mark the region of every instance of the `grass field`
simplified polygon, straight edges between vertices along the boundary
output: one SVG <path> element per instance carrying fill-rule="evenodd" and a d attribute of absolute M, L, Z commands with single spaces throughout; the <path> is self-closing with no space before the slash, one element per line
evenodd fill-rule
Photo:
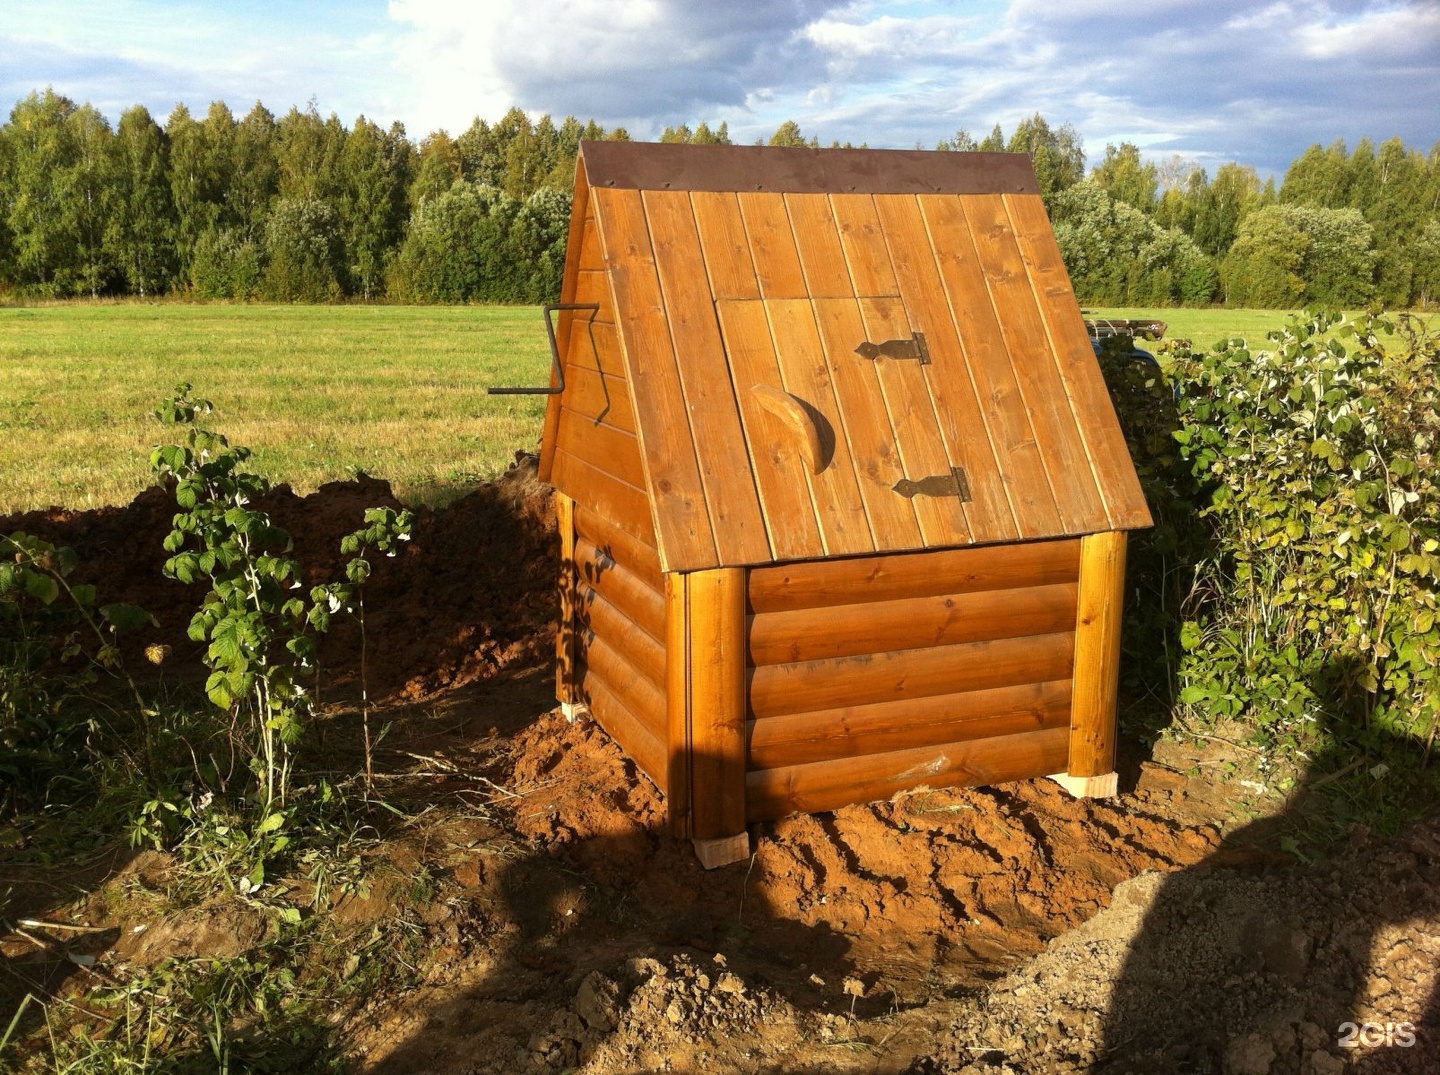
<path fill-rule="evenodd" d="M 146 416 L 177 383 L 187 381 L 218 406 L 211 426 L 255 450 L 255 468 L 303 493 L 326 481 L 351 477 L 356 469 L 388 479 L 406 502 L 443 503 L 500 471 L 518 449 L 536 447 L 544 397 L 489 397 L 486 385 L 541 384 L 549 374 L 542 314 L 534 307 L 294 306 L 76 303 L 0 308 L 0 513 L 59 504 L 77 509 L 126 502 L 148 482 L 147 455 L 162 431 Z M 1171 325 L 1167 336 L 1188 338 L 1201 348 L 1225 336 L 1244 335 L 1258 341 L 1286 317 L 1276 311 L 1178 310 L 1095 310 L 1093 316 L 1160 316 Z"/>
<path fill-rule="evenodd" d="M 291 482 L 302 493 L 326 481 L 351 477 L 357 468 L 392 481 L 398 495 L 410 502 L 442 503 L 502 469 L 516 449 L 536 447 L 544 397 L 487 397 L 487 384 L 538 384 L 548 379 L 548 350 L 539 308 L 466 307 L 57 304 L 0 309 L 0 513 L 58 504 L 78 508 L 126 502 L 148 482 L 148 454 L 162 430 L 147 416 L 178 382 L 193 382 L 196 394 L 217 404 L 210 426 L 255 450 L 254 467 L 274 480 Z"/>

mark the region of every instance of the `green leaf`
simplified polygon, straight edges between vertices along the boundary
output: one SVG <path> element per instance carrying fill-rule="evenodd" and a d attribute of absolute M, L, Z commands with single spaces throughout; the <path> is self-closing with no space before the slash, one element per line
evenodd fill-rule
<path fill-rule="evenodd" d="M 49 575 L 38 572 L 29 572 L 24 577 L 24 587 L 27 594 L 47 606 L 53 603 L 59 596 L 60 588 L 57 581 Z"/>
<path fill-rule="evenodd" d="M 102 620 L 109 624 L 118 635 L 148 625 L 158 626 L 158 621 L 148 612 L 136 605 L 125 603 L 112 603 L 101 607 L 98 612 Z"/>
<path fill-rule="evenodd" d="M 267 833 L 272 832 L 282 827 L 285 821 L 285 817 L 283 813 L 279 812 L 274 812 L 267 816 L 256 829 L 256 835 L 263 835 Z"/>

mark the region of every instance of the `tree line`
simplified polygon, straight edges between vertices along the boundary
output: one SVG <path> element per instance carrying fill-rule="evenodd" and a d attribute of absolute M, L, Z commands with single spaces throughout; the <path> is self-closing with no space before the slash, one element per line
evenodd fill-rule
<path fill-rule="evenodd" d="M 1237 163 L 1222 164 L 1212 177 L 1196 163 L 1175 155 L 1158 163 L 1145 161 L 1134 144 L 1107 145 L 1103 159 L 1086 174 L 1083 144 L 1069 124 L 1054 129 L 1039 115 L 1020 123 L 1008 141 L 998 125 L 980 142 L 963 130 L 935 147 L 941 150 L 1028 151 L 1079 299 L 1095 305 L 1225 304 L 1238 307 L 1293 309 L 1301 306 L 1360 307 L 1372 302 L 1398 309 L 1440 305 L 1440 141 L 1425 155 L 1394 137 L 1377 147 L 1365 138 L 1351 152 L 1343 141 L 1310 147 L 1288 167 L 1278 188 L 1272 178 L 1262 183 L 1253 167 Z"/>
<path fill-rule="evenodd" d="M 299 301 L 540 302 L 556 297 L 562 272 L 575 157 L 581 139 L 629 139 L 627 131 L 569 117 L 559 122 L 512 109 L 493 125 L 477 118 L 458 138 L 439 130 L 414 143 L 399 123 L 384 129 L 361 115 L 348 129 L 337 117 L 293 108 L 279 119 L 259 103 L 239 119 L 220 101 L 199 118 L 179 104 L 161 125 L 142 105 L 127 109 L 113 128 L 99 111 L 46 89 L 18 102 L 0 131 L 0 291 L 47 297 L 126 295 Z M 1079 299 L 1097 305 L 1209 304 L 1286 308 L 1307 304 L 1426 306 L 1440 301 L 1440 142 L 1426 156 L 1394 139 L 1381 144 L 1313 146 L 1292 164 L 1278 187 L 1241 163 L 1223 164 L 1214 175 L 1179 157 L 1148 163 L 1132 143 L 1106 147 L 1103 160 L 1087 172 L 1084 146 L 1072 126 L 1052 126 L 1037 113 L 1006 136 L 998 125 L 980 141 L 961 131 L 935 149 L 1028 152 Z M 727 126 L 666 127 L 660 141 L 730 145 Z M 767 139 L 771 146 L 818 146 L 788 120 Z"/>

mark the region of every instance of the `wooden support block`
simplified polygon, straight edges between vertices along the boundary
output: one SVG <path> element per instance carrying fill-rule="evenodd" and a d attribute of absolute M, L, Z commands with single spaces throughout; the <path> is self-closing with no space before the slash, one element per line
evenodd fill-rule
<path fill-rule="evenodd" d="M 703 839 L 697 838 L 692 841 L 697 857 L 705 869 L 709 870 L 747 860 L 751 854 L 749 835 L 746 831 L 733 836 Z"/>
<path fill-rule="evenodd" d="M 685 581 L 687 634 L 688 719 L 691 784 L 691 837 L 698 839 L 738 839 L 746 824 L 745 787 L 746 658 L 746 575 L 744 568 L 722 568 L 688 573 Z"/>
<path fill-rule="evenodd" d="M 1126 551 L 1126 533 L 1108 532 L 1084 536 L 1081 542 L 1074 657 L 1071 729 L 1068 775 L 1078 778 L 1104 777 L 1115 769 L 1115 733 Z"/>
<path fill-rule="evenodd" d="M 1106 798 L 1118 795 L 1118 773 L 1113 771 L 1106 774 L 1088 777 L 1077 777 L 1067 773 L 1051 774 L 1048 778 L 1055 781 L 1076 798 Z"/>
<path fill-rule="evenodd" d="M 558 532 L 561 542 L 558 585 L 560 613 L 556 637 L 556 698 L 563 706 L 572 707 L 578 700 L 578 682 L 577 649 L 579 630 L 576 555 L 575 506 L 573 499 L 557 492 L 554 497 Z M 566 718 L 572 719 L 571 710 L 567 707 Z"/>
<path fill-rule="evenodd" d="M 567 722 L 572 724 L 589 722 L 592 718 L 589 707 L 581 703 L 561 702 L 560 706 L 562 714 Z"/>

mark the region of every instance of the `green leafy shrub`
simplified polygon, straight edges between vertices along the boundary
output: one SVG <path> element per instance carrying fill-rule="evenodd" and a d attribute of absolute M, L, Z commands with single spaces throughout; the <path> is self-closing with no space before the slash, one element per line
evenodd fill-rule
<path fill-rule="evenodd" d="M 180 443 L 160 445 L 151 452 L 151 467 L 159 477 L 173 479 L 178 512 L 166 541 L 165 575 L 186 583 L 207 580 L 210 587 L 189 626 L 190 638 L 207 644 L 206 661 L 211 671 L 204 688 L 211 701 L 241 722 L 240 743 L 260 784 L 266 817 L 284 804 L 291 767 L 291 751 L 312 711 L 313 700 L 301 681 L 314 665 L 311 606 L 294 592 L 302 587 L 301 567 L 290 555 L 292 539 L 253 504 L 270 489 L 267 479 L 244 468 L 250 449 L 231 445 L 223 435 L 198 426 L 197 419 L 214 411 L 209 401 L 192 399 L 188 383 L 154 413 L 158 420 L 182 430 Z"/>
<path fill-rule="evenodd" d="M 1331 314 L 1293 320 L 1262 350 L 1229 340 L 1202 354 L 1178 351 L 1171 370 L 1180 383 L 1178 444 L 1204 496 L 1199 516 L 1210 530 L 1211 554 L 1195 564 L 1194 587 L 1181 631 L 1180 703 L 1213 714 L 1252 721 L 1264 739 L 1292 741 L 1313 722 L 1349 723 L 1378 735 L 1433 741 L 1440 704 L 1440 490 L 1435 481 L 1435 449 L 1440 430 L 1440 338 L 1403 317 L 1397 323 L 1367 315 L 1351 325 Z M 1388 333 L 1397 333 L 1398 347 L 1381 344 Z"/>

